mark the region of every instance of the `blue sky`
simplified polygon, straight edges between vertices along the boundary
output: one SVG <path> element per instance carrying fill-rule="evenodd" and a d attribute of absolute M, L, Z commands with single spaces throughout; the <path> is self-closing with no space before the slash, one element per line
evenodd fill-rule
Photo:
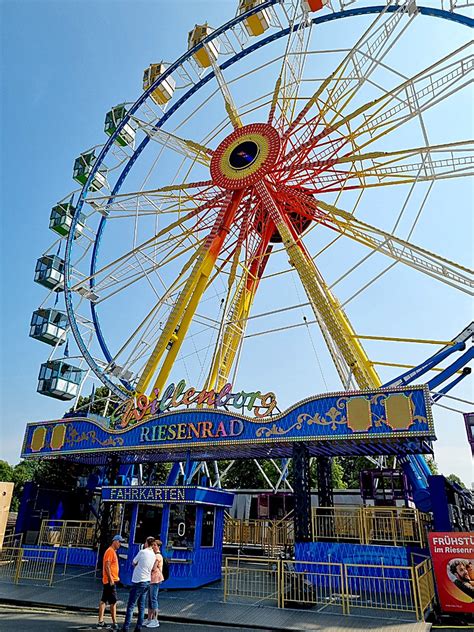
<path fill-rule="evenodd" d="M 30 315 L 44 299 L 44 290 L 32 282 L 36 260 L 54 239 L 48 228 L 49 211 L 56 201 L 75 188 L 71 175 L 74 158 L 84 149 L 104 141 L 103 124 L 105 113 L 116 103 L 135 100 L 140 95 L 142 70 L 152 61 L 172 61 L 185 50 L 187 31 L 198 21 L 218 26 L 235 15 L 235 1 L 208 2 L 74 1 L 3 2 L 0 9 L 2 16 L 2 143 L 2 362 L 2 436 L 0 456 L 13 463 L 18 461 L 25 422 L 59 417 L 70 405 L 36 394 L 38 367 L 46 359 L 50 349 L 28 337 Z M 442 339 L 454 337 L 472 318 L 472 303 L 462 295 L 399 265 L 359 300 L 347 307 L 358 333 Z M 283 408 L 312 393 L 338 388 L 334 372 L 328 367 L 316 329 L 310 335 L 300 332 L 283 335 L 276 343 L 261 346 L 258 338 L 245 350 L 239 372 L 239 384 L 243 389 L 264 388 L 275 390 Z M 412 241 L 468 265 L 472 248 L 472 188 L 455 179 L 436 185 Z M 466 28 L 426 18 L 417 18 L 417 27 L 391 59 L 409 75 L 467 39 Z M 468 483 L 472 477 L 470 457 L 461 414 L 436 407 L 434 414 L 439 439 L 435 444 L 436 457 L 443 473 L 455 472 Z M 472 138 L 472 130 L 466 130 L 470 94 L 465 92 L 427 116 L 431 142 Z M 417 363 L 433 351 L 431 347 L 369 343 L 367 347 L 370 357 L 395 362 Z M 374 194 L 362 212 L 362 218 L 387 229 L 393 218 L 390 207 L 402 200 L 402 193 Z M 354 39 L 367 22 L 357 19 L 321 27 L 320 39 L 335 46 Z M 359 250 L 341 250 L 324 257 L 321 264 L 331 280 L 348 267 L 344 257 L 360 259 Z M 288 277 L 287 288 L 263 291 L 256 310 L 278 307 L 278 292 L 290 293 L 296 302 L 304 300 L 303 291 Z M 337 287 L 338 297 L 348 298 L 363 281 L 363 275 L 350 278 Z M 472 401 L 472 383 L 466 381 L 453 394 Z M 470 407 L 448 400 L 445 404 L 464 411 Z M 400 145 L 411 141 L 406 132 L 397 139 Z M 109 324 L 116 315 L 104 313 L 104 321 Z M 252 93 L 252 84 L 235 98 Z M 388 370 L 380 370 L 384 379 L 394 375 Z"/>

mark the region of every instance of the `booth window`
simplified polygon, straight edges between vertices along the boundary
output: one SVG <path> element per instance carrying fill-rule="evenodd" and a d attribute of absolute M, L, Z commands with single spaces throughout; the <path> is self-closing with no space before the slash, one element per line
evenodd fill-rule
<path fill-rule="evenodd" d="M 155 537 L 159 537 L 161 529 L 162 517 L 162 511 L 163 509 L 161 505 L 154 505 L 143 503 L 144 504 L 139 504 L 134 541 L 137 544 L 144 544 L 147 537 L 151 536 Z"/>
<path fill-rule="evenodd" d="M 214 547 L 215 516 L 215 508 L 210 506 L 203 506 L 202 520 L 201 547 Z"/>
<path fill-rule="evenodd" d="M 196 522 L 196 506 L 190 505 L 182 505 L 172 504 L 170 507 L 170 515 L 168 537 L 168 547 L 172 548 L 191 549 L 194 547 L 195 530 Z"/>

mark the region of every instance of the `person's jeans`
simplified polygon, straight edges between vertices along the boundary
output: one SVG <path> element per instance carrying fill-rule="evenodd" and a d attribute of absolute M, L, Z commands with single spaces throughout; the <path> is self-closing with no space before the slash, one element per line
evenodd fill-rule
<path fill-rule="evenodd" d="M 149 608 L 152 610 L 158 610 L 159 608 L 158 596 L 160 585 L 159 583 L 152 583 L 154 584 L 150 584 L 149 593 Z"/>
<path fill-rule="evenodd" d="M 150 582 L 140 582 L 138 583 L 133 583 L 129 595 L 126 613 L 125 621 L 123 626 L 123 630 L 128 630 L 132 620 L 133 612 L 138 601 L 138 618 L 136 626 L 138 630 L 143 626 L 145 609 Z"/>

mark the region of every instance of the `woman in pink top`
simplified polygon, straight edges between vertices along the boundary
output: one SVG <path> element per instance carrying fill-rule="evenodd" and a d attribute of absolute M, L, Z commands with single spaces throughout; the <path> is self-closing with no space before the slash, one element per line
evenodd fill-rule
<path fill-rule="evenodd" d="M 158 614 L 158 601 L 159 585 L 164 579 L 162 571 L 163 565 L 163 558 L 160 552 L 160 548 L 163 543 L 159 540 L 155 540 L 152 546 L 156 559 L 155 563 L 151 572 L 151 581 L 149 589 L 149 595 L 148 618 L 147 622 L 144 625 L 148 628 L 152 628 L 159 627 Z"/>

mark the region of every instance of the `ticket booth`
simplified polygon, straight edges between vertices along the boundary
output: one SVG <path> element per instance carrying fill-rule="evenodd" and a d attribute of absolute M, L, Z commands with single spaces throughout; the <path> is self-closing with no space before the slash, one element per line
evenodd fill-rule
<path fill-rule="evenodd" d="M 163 588 L 196 588 L 221 579 L 223 534 L 224 528 L 224 510 L 233 504 L 233 494 L 219 489 L 186 485 L 184 486 L 115 486 L 102 488 L 102 497 L 104 501 L 122 504 L 122 534 L 128 543 L 119 550 L 121 581 L 126 585 L 130 584 L 133 570 L 132 561 L 148 536 L 159 537 L 163 543 L 162 551 L 169 561 L 170 567 L 170 577 L 162 584 Z"/>

